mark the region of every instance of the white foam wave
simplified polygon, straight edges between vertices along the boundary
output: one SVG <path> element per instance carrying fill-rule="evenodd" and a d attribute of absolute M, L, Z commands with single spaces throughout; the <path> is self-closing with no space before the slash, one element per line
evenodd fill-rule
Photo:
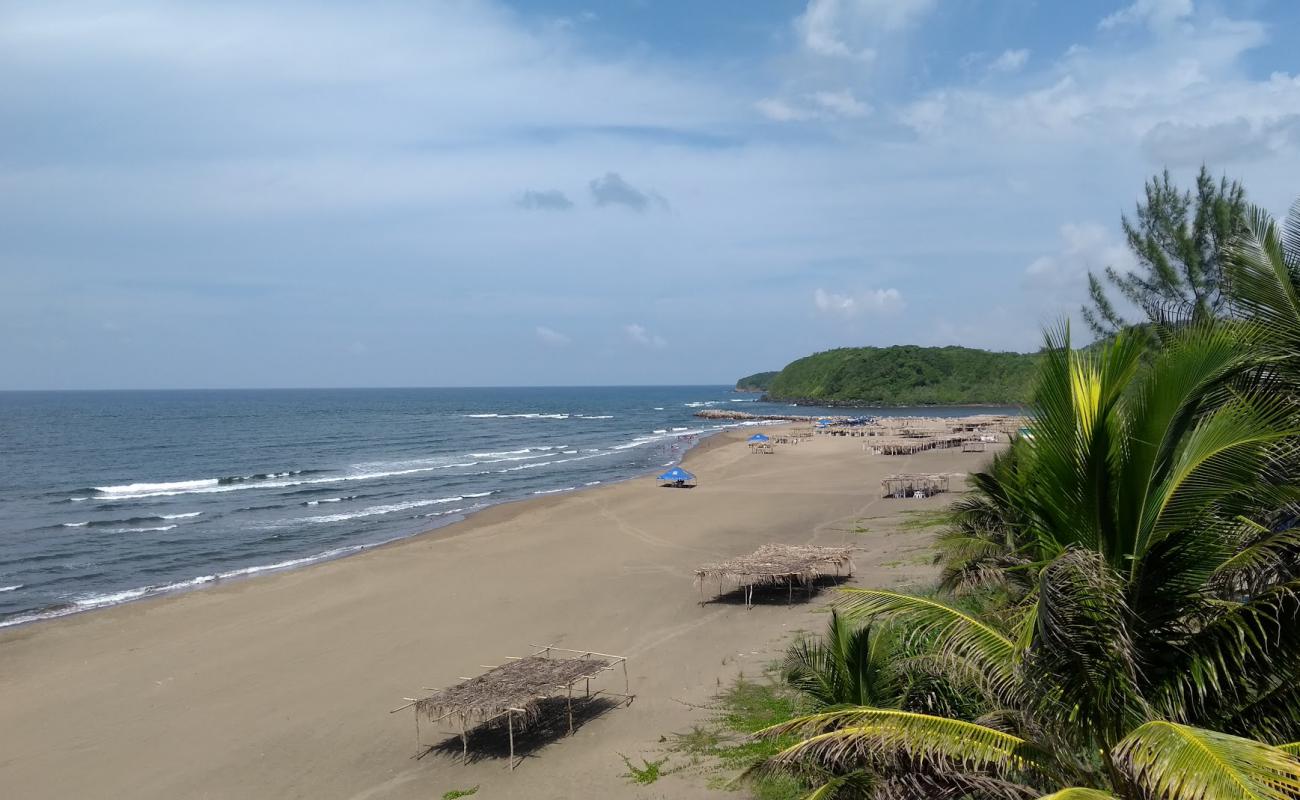
<path fill-rule="evenodd" d="M 272 480 L 257 482 L 243 482 L 220 485 L 206 485 L 197 488 L 181 489 L 152 490 L 130 494 L 113 494 L 100 499 L 117 500 L 139 499 L 187 494 L 210 494 L 259 489 L 280 489 L 308 485 L 319 485 L 344 482 L 373 480 L 422 473 L 451 468 L 474 466 L 482 462 L 459 462 L 401 469 L 393 469 L 314 478 L 287 480 Z"/>
<path fill-rule="evenodd" d="M 66 522 L 61 524 L 62 527 L 71 527 L 69 528 L 83 527 L 89 525 L 89 521 L 83 521 L 81 522 Z"/>
<path fill-rule="evenodd" d="M 159 518 L 167 520 L 174 519 L 182 519 L 193 518 L 199 516 L 204 512 L 199 511 L 195 512 L 172 514 L 164 514 Z"/>
<path fill-rule="evenodd" d="M 612 415 L 584 415 L 580 414 L 576 416 L 587 419 L 612 419 L 615 417 Z"/>
<path fill-rule="evenodd" d="M 22 588 L 26 584 L 17 584 L 13 585 L 0 587 L 0 593 L 9 592 Z"/>
<path fill-rule="evenodd" d="M 568 413 L 551 413 L 529 412 L 527 413 L 492 413 L 466 414 L 461 416 L 468 418 L 478 418 L 482 419 L 495 418 L 505 419 L 509 418 L 518 419 L 569 419 L 572 415 Z"/>
<path fill-rule="evenodd" d="M 174 529 L 178 525 L 173 524 L 169 525 L 152 527 L 139 527 L 111 529 L 109 533 L 132 533 L 155 532 L 162 532 Z"/>
<path fill-rule="evenodd" d="M 538 490 L 531 493 L 534 495 L 545 495 L 571 491 L 575 490 L 576 487 L 564 487 L 566 488 L 561 488 L 545 490 Z"/>
<path fill-rule="evenodd" d="M 662 411 L 666 409 L 663 407 L 653 407 L 653 409 L 651 410 Z"/>
<path fill-rule="evenodd" d="M 289 520 L 284 523 L 288 525 L 303 524 L 318 524 L 345 521 L 367 517 L 394 513 L 422 507 L 461 501 L 466 497 L 458 495 L 452 497 L 406 501 L 397 503 L 372 506 L 352 512 L 348 512 Z M 489 495 L 493 492 L 485 492 L 467 496 L 481 497 Z"/>
<path fill-rule="evenodd" d="M 592 486 L 597 485 L 601 483 L 601 481 L 597 480 L 596 481 L 592 481 L 584 483 L 584 486 Z"/>
<path fill-rule="evenodd" d="M 286 560 L 270 564 L 258 565 L 205 575 L 182 581 L 160 585 L 154 585 L 101 594 L 88 595 L 74 599 L 70 606 L 19 615 L 0 621 L 0 628 L 18 625 L 39 620 L 65 616 L 83 611 L 114 605 L 140 598 L 172 593 L 227 579 L 244 577 L 270 571 L 276 571 L 334 558 L 372 548 L 395 541 L 401 536 L 382 541 L 336 548 L 310 556 Z"/>
<path fill-rule="evenodd" d="M 95 491 L 105 495 L 141 495 L 157 493 L 180 493 L 219 486 L 219 479 L 213 478 L 184 481 L 151 483 L 136 483 L 103 487 L 95 487 Z"/>

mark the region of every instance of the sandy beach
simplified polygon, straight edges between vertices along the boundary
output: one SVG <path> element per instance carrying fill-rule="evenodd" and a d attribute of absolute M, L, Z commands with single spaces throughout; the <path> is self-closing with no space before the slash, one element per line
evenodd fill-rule
<path fill-rule="evenodd" d="M 699 564 L 745 553 L 766 542 L 857 545 L 857 584 L 887 586 L 929 579 L 925 550 L 929 534 L 899 527 L 909 512 L 940 507 L 955 495 L 922 500 L 879 499 L 879 480 L 891 472 L 966 472 L 981 465 L 989 454 L 943 450 L 898 457 L 870 456 L 859 440 L 820 438 L 767 455 L 751 455 L 738 432 L 715 436 L 688 454 L 685 465 L 701 478 L 698 489 L 671 491 L 646 478 L 487 509 L 451 527 L 337 561 L 0 632 L 0 795 L 12 798 L 435 798 L 452 789 L 480 786 L 477 798 L 627 797 L 656 798 L 736 797 L 707 789 L 699 774 L 675 773 L 645 788 L 629 785 L 620 753 L 635 758 L 660 753 L 660 737 L 689 728 L 706 713 L 697 708 L 739 672 L 757 675 L 797 630 L 821 630 L 827 594 L 802 604 L 767 603 L 748 611 L 738 602 L 701 603 L 691 572 Z M 425 687 L 442 687 L 511 655 L 526 655 L 533 642 L 628 655 L 633 704 L 611 710 L 527 755 L 513 773 L 496 757 L 465 764 L 436 752 L 416 761 L 411 712 L 388 713 Z"/>

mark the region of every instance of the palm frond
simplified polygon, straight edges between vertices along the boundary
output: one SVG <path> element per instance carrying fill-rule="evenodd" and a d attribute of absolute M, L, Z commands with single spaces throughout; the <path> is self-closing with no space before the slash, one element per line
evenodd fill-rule
<path fill-rule="evenodd" d="M 1129 779 L 1151 797 L 1169 800 L 1296 800 L 1300 795 L 1300 763 L 1281 750 L 1253 740 L 1164 721 L 1152 721 L 1140 726 L 1121 742 L 1112 755 Z"/>
<path fill-rule="evenodd" d="M 1046 703 L 1069 709 L 1081 739 L 1094 745 L 1117 740 L 1124 730 L 1144 718 L 1145 705 L 1138 689 L 1138 671 L 1128 625 L 1131 614 L 1124 601 L 1123 586 L 1117 574 L 1099 552 L 1073 548 L 1044 568 L 1040 578 L 1036 634 L 1025 662 L 1031 686 L 1038 688 L 1039 707 Z"/>
<path fill-rule="evenodd" d="M 1015 671 L 1017 652 L 1014 642 L 991 625 L 973 615 L 936 600 L 902 593 L 871 589 L 844 589 L 840 603 L 846 614 L 872 617 L 888 615 L 898 619 L 905 630 L 904 635 L 914 642 L 921 641 L 932 643 L 935 651 L 952 655 L 971 663 L 984 672 L 999 694 L 1010 693 L 1018 681 Z"/>
<path fill-rule="evenodd" d="M 1039 798 L 1037 800 L 1118 800 L 1115 796 L 1107 792 L 1089 788 L 1077 787 L 1070 787 Z"/>
<path fill-rule="evenodd" d="M 1043 758 L 1024 738 L 971 723 L 938 716 L 886 709 L 854 708 L 801 717 L 760 730 L 753 736 L 768 739 L 794 735 L 807 737 L 776 754 L 770 761 L 772 766 L 814 764 L 837 772 L 860 768 L 863 764 L 903 755 L 918 764 L 958 765 L 966 769 L 1005 772 L 1029 768 Z"/>

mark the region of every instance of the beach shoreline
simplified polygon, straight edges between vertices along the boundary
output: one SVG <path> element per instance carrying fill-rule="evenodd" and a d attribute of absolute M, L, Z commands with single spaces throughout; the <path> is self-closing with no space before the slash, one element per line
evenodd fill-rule
<path fill-rule="evenodd" d="M 24 797 L 274 797 L 421 798 L 480 783 L 489 797 L 634 796 L 617 754 L 655 753 L 660 736 L 688 728 L 720 684 L 741 671 L 760 671 L 795 630 L 820 628 L 822 599 L 746 610 L 730 600 L 700 605 L 693 567 L 776 541 L 861 544 L 858 580 L 886 586 L 929 579 L 924 536 L 901 525 L 908 512 L 939 507 L 947 499 L 881 500 L 876 484 L 884 473 L 919 469 L 966 473 L 984 457 L 942 450 L 903 457 L 872 457 L 854 441 L 825 436 L 763 456 L 749 453 L 743 428 L 706 437 L 682 459 L 701 479 L 700 489 L 673 492 L 644 477 L 493 506 L 456 523 L 328 562 L 1 630 L 0 639 L 0 782 Z M 587 722 L 575 733 L 538 749 L 512 774 L 494 757 L 464 765 L 438 755 L 414 760 L 410 716 L 386 713 L 423 687 L 444 686 L 539 642 L 627 655 L 636 702 Z M 726 796 L 676 775 L 670 797 Z"/>
<path fill-rule="evenodd" d="M 491 511 L 531 503 L 541 504 L 580 492 L 590 491 L 652 476 L 658 469 L 639 474 L 603 480 L 593 485 L 587 485 L 487 503 L 480 507 L 468 510 L 434 527 L 403 534 L 378 542 L 344 547 L 336 554 L 315 554 L 293 559 L 284 566 L 271 565 L 259 566 L 230 575 L 205 575 L 158 587 L 137 587 L 119 592 L 124 595 L 142 591 L 139 596 L 78 608 L 70 603 L 30 612 L 20 612 L 7 618 L 0 618 L 0 642 L 5 631 L 12 628 L 21 628 L 101 612 L 109 609 L 174 597 L 196 591 L 207 591 L 238 582 L 255 580 L 353 557 L 371 551 L 393 546 L 415 538 L 440 535 L 459 535 L 463 530 L 449 531 Z M 697 440 L 686 448 L 677 463 L 684 465 L 692 453 L 703 448 L 707 450 L 709 442 L 730 434 L 741 435 L 741 429 L 728 428 L 697 435 Z M 769 426 L 779 424 L 770 421 L 749 421 L 742 427 Z M 508 514 L 499 521 L 509 520 Z"/>

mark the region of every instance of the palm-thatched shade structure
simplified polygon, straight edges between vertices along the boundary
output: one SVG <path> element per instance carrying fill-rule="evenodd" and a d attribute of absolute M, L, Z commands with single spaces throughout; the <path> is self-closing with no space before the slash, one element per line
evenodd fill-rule
<path fill-rule="evenodd" d="M 850 576 L 853 570 L 852 547 L 778 544 L 765 544 L 753 553 L 716 564 L 703 565 L 695 570 L 695 580 L 702 593 L 705 581 L 718 580 L 720 595 L 728 582 L 744 590 L 746 607 L 752 608 L 754 586 L 784 584 L 788 587 L 788 598 L 792 601 L 793 587 L 798 582 L 811 592 L 811 584 L 818 578 L 833 572 L 838 576 L 845 568 Z"/>
<path fill-rule="evenodd" d="M 918 492 L 924 497 L 949 491 L 949 476 L 944 474 L 893 474 L 882 479 L 881 484 L 882 497 L 907 498 L 915 497 Z"/>
<path fill-rule="evenodd" d="M 573 691 L 575 686 L 585 683 L 585 699 L 602 694 L 622 697 L 630 704 L 632 697 L 628 683 L 626 657 L 552 646 L 541 647 L 532 655 L 525 657 L 509 657 L 506 662 L 472 678 L 462 678 L 461 682 L 421 698 L 406 698 L 407 703 L 393 712 L 414 707 L 417 748 L 426 753 L 420 742 L 419 724 L 421 716 L 434 723 L 450 719 L 458 721 L 464 759 L 468 760 L 468 729 L 472 726 L 498 723 L 505 718 L 510 744 L 509 769 L 514 769 L 514 730 L 522 730 L 540 715 L 543 701 L 556 696 L 567 696 L 569 732 L 573 732 Z M 625 693 L 606 690 L 591 691 L 591 681 L 621 665 L 625 679 Z M 558 652 L 577 655 L 559 657 Z"/>

